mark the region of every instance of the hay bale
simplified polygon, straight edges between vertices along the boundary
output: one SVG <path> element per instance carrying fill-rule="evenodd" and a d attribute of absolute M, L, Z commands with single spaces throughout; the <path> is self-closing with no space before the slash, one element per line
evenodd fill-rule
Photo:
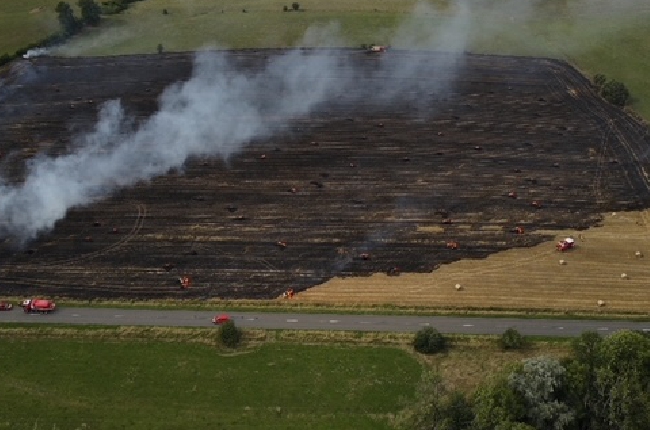
<path fill-rule="evenodd" d="M 620 275 L 621 279 L 629 279 L 628 275 L 625 273 L 623 273 Z"/>
<path fill-rule="evenodd" d="M 598 306 L 601 307 L 605 306 L 605 301 L 601 300 L 598 300 L 597 303 Z"/>
<path fill-rule="evenodd" d="M 641 251 L 637 251 L 636 250 L 635 255 L 637 258 L 641 258 L 643 257 L 643 253 Z"/>
<path fill-rule="evenodd" d="M 462 290 L 462 288 L 461 284 L 456 284 L 455 287 L 456 291 L 458 291 Z"/>
<path fill-rule="evenodd" d="M 561 265 L 565 265 L 568 263 L 564 260 L 559 260 L 559 264 Z"/>

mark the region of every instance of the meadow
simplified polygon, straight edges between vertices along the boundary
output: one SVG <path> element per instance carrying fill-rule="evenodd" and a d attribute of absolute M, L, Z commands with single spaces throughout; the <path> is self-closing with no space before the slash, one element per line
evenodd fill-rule
<path fill-rule="evenodd" d="M 47 37 L 58 30 L 58 23 L 54 9 L 59 0 L 5 0 L 0 2 L 0 56 L 4 54 L 12 54 L 17 50 Z"/>
<path fill-rule="evenodd" d="M 447 352 L 426 356 L 414 353 L 410 345 L 413 335 L 402 333 L 361 333 L 340 331 L 246 330 L 243 346 L 233 352 L 214 345 L 214 330 L 200 328 L 57 326 L 7 324 L 0 327 L 0 377 L 4 384 L 0 396 L 4 411 L 0 424 L 0 429 L 140 429 L 216 428 L 239 429 L 389 429 L 412 400 L 423 371 L 433 371 L 441 375 L 448 387 L 470 394 L 488 376 L 524 359 L 541 355 L 563 357 L 569 353 L 569 343 L 564 339 L 531 339 L 523 350 L 501 351 L 494 336 L 450 336 L 451 347 Z"/>
<path fill-rule="evenodd" d="M 214 346 L 154 341 L 97 341 L 43 338 L 37 339 L 4 338 L 0 340 L 0 377 L 3 382 L 0 398 L 3 412 L 0 422 L 0 428 L 23 429 L 183 429 L 375 429 L 390 428 L 390 420 L 414 394 L 422 369 L 418 361 L 401 349 L 381 347 L 345 347 L 329 345 L 307 346 L 277 343 L 229 354 L 219 353 Z"/>

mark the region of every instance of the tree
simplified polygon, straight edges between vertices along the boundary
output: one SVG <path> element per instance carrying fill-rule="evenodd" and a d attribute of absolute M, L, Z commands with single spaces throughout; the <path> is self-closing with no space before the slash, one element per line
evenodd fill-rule
<path fill-rule="evenodd" d="M 605 100 L 613 104 L 620 106 L 624 106 L 628 101 L 630 97 L 630 93 L 626 86 L 622 83 L 614 80 L 610 80 L 602 86 L 601 94 Z"/>
<path fill-rule="evenodd" d="M 78 5 L 81 11 L 81 18 L 84 23 L 88 25 L 95 26 L 99 24 L 101 19 L 101 7 L 93 0 L 78 0 Z"/>
<path fill-rule="evenodd" d="M 623 330 L 612 335 L 603 340 L 597 352 L 603 357 L 596 370 L 596 383 L 597 397 L 595 413 L 596 417 L 596 425 L 592 430 L 645 430 L 650 428 L 650 338 L 633 331 Z"/>
<path fill-rule="evenodd" d="M 158 54 L 162 54 L 164 52 L 164 48 L 162 44 L 160 42 L 157 47 L 157 50 Z"/>
<path fill-rule="evenodd" d="M 539 357 L 526 360 L 522 369 L 511 374 L 508 379 L 508 383 L 513 390 L 522 397 L 526 406 L 526 422 L 539 430 L 559 430 L 568 429 L 573 423 L 575 414 L 566 402 L 567 385 L 566 370 L 556 359 L 547 357 Z"/>
<path fill-rule="evenodd" d="M 600 90 L 601 90 L 603 86 L 607 81 L 607 79 L 605 75 L 601 74 L 596 74 L 593 78 L 593 83 L 599 91 Z"/>
<path fill-rule="evenodd" d="M 431 327 L 427 327 L 419 330 L 416 335 L 413 341 L 413 347 L 418 353 L 429 354 L 440 352 L 445 350 L 447 346 L 447 339 L 435 329 Z"/>
<path fill-rule="evenodd" d="M 230 320 L 221 325 L 218 332 L 218 338 L 223 345 L 229 348 L 236 348 L 240 343 L 243 336 L 242 330 L 236 326 L 234 322 Z"/>
<path fill-rule="evenodd" d="M 512 424 L 521 422 L 525 416 L 525 405 L 523 399 L 515 393 L 508 383 L 506 375 L 500 375 L 491 381 L 483 384 L 478 388 L 474 395 L 473 402 L 475 415 L 473 425 L 473 430 L 495 430 L 501 425 L 509 424 L 511 426 L 503 429 L 512 429 Z"/>
<path fill-rule="evenodd" d="M 449 392 L 439 374 L 432 372 L 425 372 L 416 390 L 415 402 L 408 408 L 401 412 L 396 421 L 398 428 L 408 430 L 427 430 L 431 429 L 444 430 L 469 430 L 473 420 L 472 406 L 463 393 L 457 392 Z"/>
<path fill-rule="evenodd" d="M 443 418 L 439 428 L 442 430 L 464 430 L 469 429 L 474 419 L 474 415 L 471 404 L 463 393 L 455 391 L 449 395 L 443 405 Z"/>
<path fill-rule="evenodd" d="M 61 28 L 63 34 L 67 37 L 71 36 L 77 33 L 81 27 L 80 21 L 74 16 L 74 12 L 72 8 L 69 3 L 62 1 L 57 4 L 55 9 Z"/>
<path fill-rule="evenodd" d="M 525 346 L 525 340 L 524 336 L 519 333 L 516 329 L 512 328 L 508 328 L 502 335 L 499 341 L 501 348 L 505 350 L 509 350 L 520 349 Z"/>
<path fill-rule="evenodd" d="M 493 429 L 496 430 L 538 430 L 532 426 L 528 424 L 520 422 L 512 422 L 508 421 L 498 425 Z"/>
<path fill-rule="evenodd" d="M 298 11 L 300 8 L 300 4 L 297 2 L 293 2 L 292 4 L 292 8 L 294 11 Z"/>
<path fill-rule="evenodd" d="M 602 359 L 599 350 L 603 340 L 597 332 L 588 331 L 572 341 L 572 347 L 573 357 L 566 362 L 565 366 L 567 373 L 569 392 L 569 401 L 573 406 L 576 413 L 576 427 L 580 430 L 597 429 L 597 411 L 598 389 L 596 384 L 597 380 L 597 369 L 602 365 Z"/>

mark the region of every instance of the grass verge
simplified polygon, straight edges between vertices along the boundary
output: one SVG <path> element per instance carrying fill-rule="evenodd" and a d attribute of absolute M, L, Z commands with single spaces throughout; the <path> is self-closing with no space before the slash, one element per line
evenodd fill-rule
<path fill-rule="evenodd" d="M 644 322 L 650 320 L 648 313 L 630 312 L 609 312 L 605 309 L 594 312 L 546 309 L 477 308 L 433 307 L 402 306 L 387 304 L 327 304 L 291 302 L 284 300 L 156 300 L 147 301 L 127 300 L 79 300 L 62 297 L 53 297 L 59 307 L 119 308 L 126 309 L 221 311 L 234 312 L 257 312 L 314 314 L 319 313 L 366 315 L 398 315 L 474 317 L 536 319 L 585 319 L 620 320 Z M 24 297 L 10 297 L 2 299 L 15 303 L 21 303 Z"/>

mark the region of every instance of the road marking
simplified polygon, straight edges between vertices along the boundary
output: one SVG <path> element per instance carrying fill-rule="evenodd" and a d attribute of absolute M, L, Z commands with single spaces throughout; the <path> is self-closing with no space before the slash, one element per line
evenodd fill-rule
<path fill-rule="evenodd" d="M 114 315 L 115 318 L 119 318 L 124 316 L 123 315 Z"/>
<path fill-rule="evenodd" d="M 360 321 L 360 324 L 370 324 L 373 322 L 367 321 Z"/>
<path fill-rule="evenodd" d="M 337 323 L 340 321 L 338 320 L 329 320 L 330 323 Z"/>
<path fill-rule="evenodd" d="M 607 331 L 610 329 L 607 327 L 600 327 L 596 330 L 601 331 Z"/>
<path fill-rule="evenodd" d="M 464 324 L 463 327 L 472 327 L 475 325 L 471 324 Z"/>
<path fill-rule="evenodd" d="M 292 323 L 297 323 L 298 321 L 298 319 L 287 319 L 287 322 Z"/>
<path fill-rule="evenodd" d="M 559 327 L 557 327 L 557 329 L 562 330 L 565 328 L 561 326 Z"/>
<path fill-rule="evenodd" d="M 256 318 L 248 318 L 245 320 L 252 321 L 256 320 Z"/>
<path fill-rule="evenodd" d="M 423 322 L 425 323 L 420 323 L 421 326 L 428 326 L 431 324 L 427 322 Z"/>
<path fill-rule="evenodd" d="M 81 315 L 77 314 L 72 314 L 73 317 L 78 317 Z"/>
<path fill-rule="evenodd" d="M 650 328 L 645 328 L 641 330 L 644 332 L 650 332 Z"/>

